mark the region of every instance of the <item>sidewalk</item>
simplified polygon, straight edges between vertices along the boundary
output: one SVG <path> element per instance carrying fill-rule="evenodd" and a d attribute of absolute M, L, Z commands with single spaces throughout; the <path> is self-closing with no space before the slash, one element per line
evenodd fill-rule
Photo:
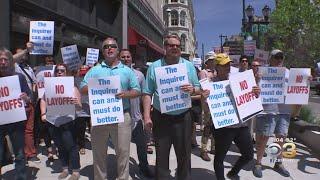
<path fill-rule="evenodd" d="M 268 158 L 263 158 L 263 165 L 265 165 L 263 172 L 263 179 L 282 180 L 288 179 L 320 180 L 320 162 L 311 154 L 309 149 L 300 143 L 296 143 L 297 147 L 297 156 L 292 159 L 285 159 L 284 163 L 291 174 L 291 178 L 286 178 L 272 170 L 273 165 L 268 162 Z M 28 172 L 29 174 L 28 179 L 50 180 L 56 180 L 59 174 L 60 166 L 59 159 L 52 164 L 49 164 L 45 155 L 40 154 L 38 155 L 42 162 L 38 164 L 29 164 L 34 168 L 28 168 Z M 199 157 L 200 153 L 198 148 L 192 151 L 192 179 L 199 180 L 212 180 L 216 179 L 213 169 L 213 160 L 209 162 L 205 162 Z M 85 155 L 81 155 L 81 179 L 85 180 L 88 179 L 93 179 L 92 151 L 87 149 Z M 146 179 L 139 173 L 137 156 L 135 144 L 131 144 L 130 173 L 131 179 Z M 237 147 L 233 145 L 227 155 L 225 161 L 225 175 L 230 169 L 232 164 L 234 164 L 239 155 L 237 152 Z M 108 157 L 107 162 L 109 167 L 108 172 L 109 179 L 115 179 L 116 168 L 113 164 L 116 160 L 113 149 L 109 148 L 110 155 Z M 252 164 L 247 165 L 244 170 L 240 171 L 240 179 L 246 180 L 259 179 L 254 177 L 251 170 Z M 5 180 L 9 180 L 13 179 L 15 171 L 13 169 L 13 165 L 9 165 L 2 168 L 3 176 Z M 172 147 L 170 157 L 170 163 L 171 175 L 174 177 L 176 166 L 177 168 L 176 160 L 173 149 Z M 148 155 L 148 159 L 152 169 L 155 165 L 155 151 L 152 155 Z M 200 143 L 201 134 L 198 129 L 197 136 L 198 145 Z M 45 148 L 40 145 L 40 152 L 45 152 Z M 89 149 L 91 149 L 88 142 L 87 144 Z M 213 155 L 209 155 L 212 159 L 213 159 Z"/>

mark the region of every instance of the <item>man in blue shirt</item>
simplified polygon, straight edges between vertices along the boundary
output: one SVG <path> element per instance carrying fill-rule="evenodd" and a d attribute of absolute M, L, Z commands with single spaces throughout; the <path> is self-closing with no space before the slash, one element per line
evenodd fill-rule
<path fill-rule="evenodd" d="M 178 165 L 177 170 L 177 180 L 187 180 L 191 179 L 191 144 L 190 140 L 191 136 L 191 128 L 192 122 L 190 114 L 190 109 L 186 108 L 166 113 L 161 114 L 160 109 L 159 94 L 157 90 L 155 68 L 170 65 L 184 63 L 187 68 L 189 84 L 186 84 L 180 87 L 182 91 L 195 95 L 196 94 L 200 94 L 200 86 L 195 68 L 192 63 L 180 57 L 181 56 L 180 43 L 180 38 L 174 35 L 165 36 L 164 44 L 166 52 L 165 57 L 154 62 L 149 68 L 146 77 L 146 82 L 143 91 L 144 121 L 146 130 L 151 130 L 152 127 L 156 149 L 156 166 L 155 179 L 169 179 L 170 174 L 169 167 L 169 157 L 171 145 L 173 145 L 176 153 Z M 151 116 L 151 101 L 153 95 L 153 110 Z"/>
<path fill-rule="evenodd" d="M 117 157 L 117 167 L 118 175 L 117 179 L 121 180 L 125 180 L 129 179 L 129 160 L 130 150 L 131 130 L 130 105 L 129 99 L 139 96 L 140 92 L 140 87 L 133 71 L 128 67 L 122 64 L 119 59 L 119 52 L 116 40 L 112 38 L 107 38 L 102 45 L 102 51 L 104 58 L 102 63 L 92 68 L 85 76 L 80 86 L 82 93 L 88 94 L 88 78 L 99 78 L 117 75 L 119 74 L 122 91 L 116 95 L 118 98 L 122 98 L 123 102 L 124 118 L 124 122 L 120 123 L 107 125 L 93 126 L 91 132 L 91 140 L 93 155 L 94 177 L 95 180 L 102 180 L 107 179 L 106 154 L 107 141 L 110 135 L 114 145 Z"/>

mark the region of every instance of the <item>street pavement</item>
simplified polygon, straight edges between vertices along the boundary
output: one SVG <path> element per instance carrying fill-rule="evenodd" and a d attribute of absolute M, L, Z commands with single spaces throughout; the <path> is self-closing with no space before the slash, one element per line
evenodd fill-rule
<path fill-rule="evenodd" d="M 291 177 L 287 178 L 283 177 L 272 169 L 272 165 L 266 156 L 263 160 L 264 169 L 263 172 L 263 179 L 281 180 L 289 179 L 320 180 L 320 162 L 315 156 L 311 154 L 309 149 L 302 144 L 296 142 L 297 148 L 297 156 L 292 159 L 285 159 L 284 164 L 291 173 Z M 44 146 L 39 146 L 39 153 L 38 157 L 41 159 L 41 163 L 29 163 L 28 174 L 28 179 L 51 180 L 57 180 L 61 166 L 59 160 L 57 160 L 53 163 L 49 163 L 45 155 L 46 151 Z M 209 162 L 204 161 L 198 156 L 200 155 L 199 148 L 195 148 L 192 152 L 192 179 L 199 180 L 216 180 L 213 168 L 213 160 Z M 92 153 L 89 141 L 90 139 L 90 134 L 86 134 L 88 140 L 87 145 L 86 154 L 80 156 L 81 160 L 81 179 L 93 179 Z M 138 162 L 135 144 L 131 143 L 130 166 L 130 177 L 133 179 L 146 179 L 139 173 Z M 239 154 L 236 146 L 233 144 L 225 159 L 224 165 L 225 167 L 225 174 L 228 172 L 239 156 Z M 106 161 L 108 165 L 108 179 L 115 179 L 116 175 L 116 167 L 114 164 L 116 161 L 113 148 L 109 148 L 109 155 Z M 239 174 L 240 178 L 245 180 L 258 179 L 253 176 L 251 169 L 254 163 L 249 163 Z M 2 168 L 3 178 L 7 180 L 14 179 L 14 165 L 9 165 Z M 177 164 L 175 155 L 172 147 L 170 157 L 170 168 L 172 177 L 174 177 Z M 149 164 L 152 170 L 154 170 L 155 162 L 155 153 L 148 155 Z M 197 138 L 198 144 L 200 144 L 201 134 L 199 127 L 197 128 Z M 208 155 L 213 159 L 213 154 Z"/>

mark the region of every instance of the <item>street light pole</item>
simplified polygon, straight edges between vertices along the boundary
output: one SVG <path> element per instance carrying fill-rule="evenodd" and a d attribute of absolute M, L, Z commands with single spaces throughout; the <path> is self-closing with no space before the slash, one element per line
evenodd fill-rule
<path fill-rule="evenodd" d="M 227 38 L 227 36 L 225 35 L 220 34 L 219 36 L 220 38 L 220 43 L 221 53 L 225 52 L 224 51 L 222 42 L 222 38 Z"/>

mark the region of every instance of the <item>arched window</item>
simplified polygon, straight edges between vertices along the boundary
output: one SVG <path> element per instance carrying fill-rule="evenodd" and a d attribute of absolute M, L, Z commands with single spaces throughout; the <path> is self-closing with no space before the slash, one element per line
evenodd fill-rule
<path fill-rule="evenodd" d="M 181 51 L 185 52 L 186 50 L 186 36 L 187 35 L 183 34 L 181 36 Z"/>
<path fill-rule="evenodd" d="M 177 0 L 171 0 L 171 2 L 173 2 L 177 3 L 179 1 Z"/>
<path fill-rule="evenodd" d="M 178 26 L 179 19 L 178 14 L 179 13 L 175 10 L 172 10 L 171 13 L 171 26 Z"/>
<path fill-rule="evenodd" d="M 186 14 L 186 12 L 185 11 L 181 11 L 180 14 L 180 24 L 181 26 L 185 26 Z"/>

